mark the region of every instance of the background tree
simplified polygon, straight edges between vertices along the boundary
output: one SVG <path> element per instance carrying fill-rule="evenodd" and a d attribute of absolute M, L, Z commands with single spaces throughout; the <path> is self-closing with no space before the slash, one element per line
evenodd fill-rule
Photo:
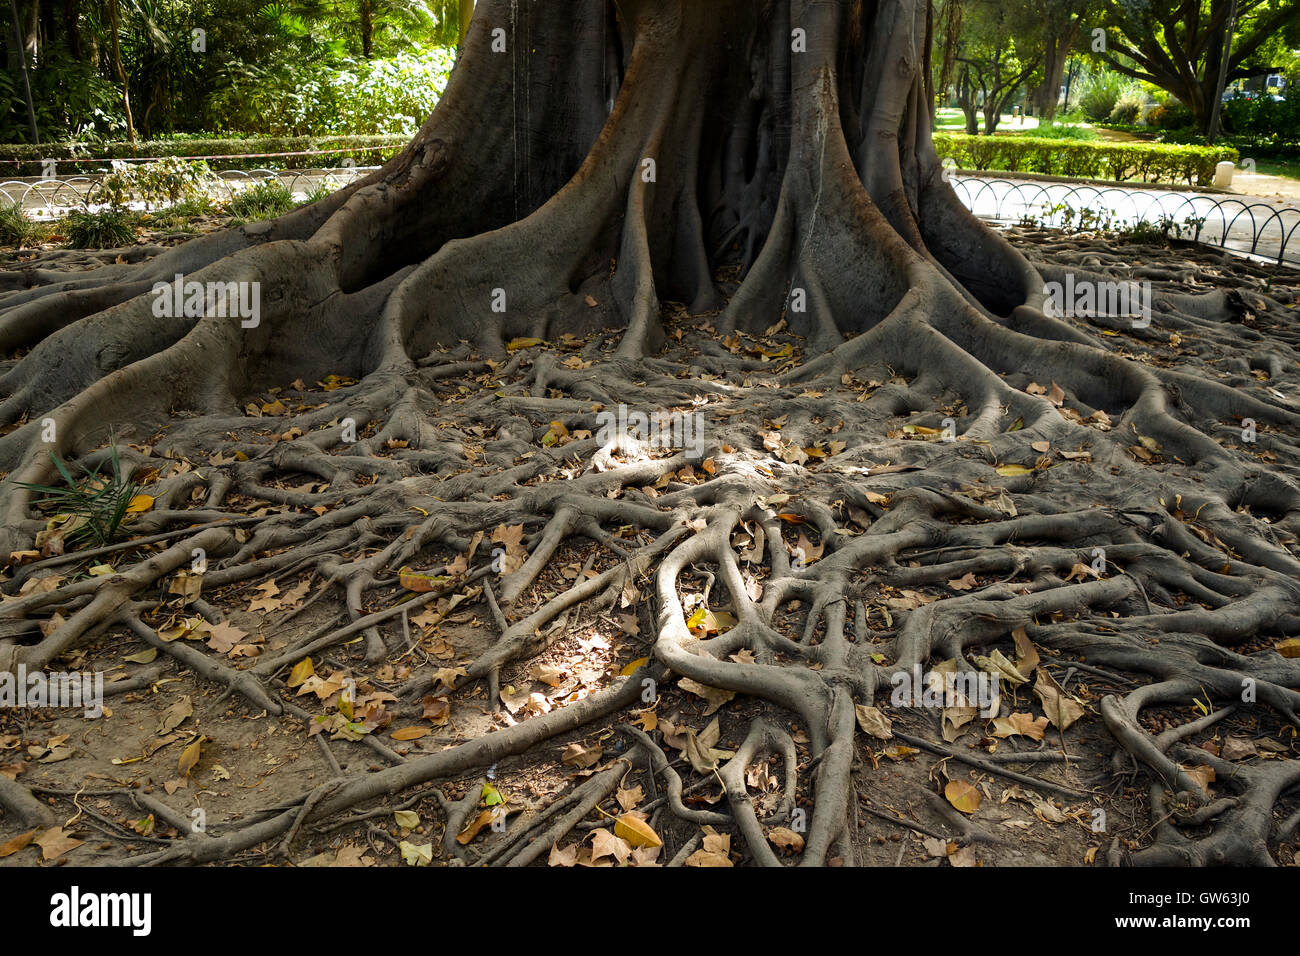
<path fill-rule="evenodd" d="M 1025 3 L 1003 3 L 996 0 L 962 0 L 962 13 L 952 58 L 957 76 L 957 97 L 966 116 L 967 132 L 973 132 L 976 110 L 983 111 L 985 135 L 993 135 L 1005 109 L 1043 62 L 1045 46 L 1033 17 L 1034 4 Z"/>
<path fill-rule="evenodd" d="M 1148 82 L 1173 94 L 1192 111 L 1199 131 L 1211 137 L 1219 132 L 1211 127 L 1225 82 L 1277 72 L 1277 65 L 1259 61 L 1259 55 L 1282 35 L 1293 45 L 1300 41 L 1300 4 L 1295 0 L 1106 0 L 1103 20 L 1108 31 L 1106 50 L 1100 56 L 1111 68 L 1131 77 Z M 1224 63 L 1225 49 L 1231 51 Z"/>
<path fill-rule="evenodd" d="M 1030 88 L 1028 99 L 1033 114 L 1048 122 L 1054 118 L 1060 97 L 1067 60 L 1079 41 L 1085 25 L 1100 7 L 1100 0 L 1043 0 L 1034 6 L 1039 18 L 1035 31 L 1041 39 L 1043 54 L 1039 67 L 1041 80 Z"/>

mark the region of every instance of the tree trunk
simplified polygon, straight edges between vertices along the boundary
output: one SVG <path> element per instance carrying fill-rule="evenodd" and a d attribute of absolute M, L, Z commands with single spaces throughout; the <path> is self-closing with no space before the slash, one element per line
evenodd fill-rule
<path fill-rule="evenodd" d="M 136 151 L 135 129 L 132 113 L 128 78 L 121 59 L 119 13 L 118 0 L 109 0 L 108 5 L 110 20 L 110 37 L 113 63 L 122 87 L 122 97 L 129 141 L 133 156 Z"/>
<path fill-rule="evenodd" d="M 459 4 L 459 39 L 462 44 L 467 35 L 475 7 L 475 0 L 458 0 Z"/>
<path fill-rule="evenodd" d="M 1003 101 L 1001 97 L 990 93 L 986 97 L 983 109 L 984 121 L 984 134 L 990 137 L 994 134 L 1000 122 L 1000 118 Z"/>
<path fill-rule="evenodd" d="M 371 0 L 359 0 L 358 9 L 363 58 L 371 59 L 373 51 L 373 10 Z"/>
<path fill-rule="evenodd" d="M 1043 63 L 1044 81 L 1033 89 L 1032 99 L 1036 114 L 1043 122 L 1051 122 L 1055 116 L 1060 96 L 1065 67 L 1079 30 L 1079 21 L 1075 20 L 1063 35 L 1050 37 L 1045 46 Z"/>
<path fill-rule="evenodd" d="M 39 135 L 32 92 L 30 84 L 27 50 L 19 34 L 18 25 L 20 23 L 19 14 L 14 0 L 10 0 L 10 8 L 12 17 L 13 41 L 10 45 L 14 47 L 18 60 L 18 71 L 20 75 L 29 126 L 29 134 L 33 144 L 39 143 Z"/>
<path fill-rule="evenodd" d="M 81 0 L 63 0 L 64 33 L 66 38 L 69 55 L 76 61 L 81 61 L 83 57 L 83 45 L 81 39 L 79 19 L 80 14 L 79 5 Z"/>
<path fill-rule="evenodd" d="M 964 116 L 965 130 L 966 135 L 977 135 L 979 131 L 978 109 L 976 99 L 975 85 L 970 78 L 968 69 L 963 69 L 959 75 L 956 87 L 956 95 Z"/>
<path fill-rule="evenodd" d="M 51 456 L 103 465 L 110 442 L 150 484 L 151 511 L 131 527 L 176 533 L 151 551 L 112 551 L 115 574 L 26 578 L 45 556 L 6 579 L 1 622 L 46 609 L 41 639 L 0 636 L 0 671 L 43 666 L 111 627 L 148 637 L 170 574 L 206 554 L 204 593 L 306 567 L 346 598 L 347 627 L 315 632 L 237 672 L 183 640 L 171 652 L 266 710 L 281 704 L 274 680 L 311 653 L 410 658 L 416 618 L 403 637 L 362 607 L 390 605 L 401 568 L 445 566 L 494 637 L 470 664 L 414 675 L 391 695 L 416 713 L 436 683 L 456 693 L 483 681 L 493 707 L 516 662 L 625 605 L 654 661 L 592 695 L 475 740 L 332 782 L 302 808 L 210 839 L 175 841 L 160 861 L 242 849 L 380 795 L 469 772 L 667 692 L 668 674 L 771 705 L 722 770 L 728 815 L 666 804 L 666 813 L 733 825 L 755 862 L 778 863 L 742 777 L 750 761 L 775 752 L 808 808 L 802 862 L 854 861 L 854 773 L 865 773 L 854 705 L 888 707 L 897 677 L 967 655 L 1026 632 L 1069 689 L 1095 700 L 1118 744 L 1149 770 L 1157 820 L 1139 862 L 1267 860 L 1274 801 L 1296 782 L 1257 764 L 1212 764 L 1249 794 L 1218 808 L 1212 837 L 1183 837 L 1163 798 L 1198 803 L 1188 765 L 1219 759 L 1144 730 L 1138 711 L 1212 698 L 1239 706 L 1243 678 L 1289 724 L 1300 706 L 1300 665 L 1259 647 L 1258 636 L 1299 632 L 1300 562 L 1289 549 L 1300 523 L 1292 446 L 1275 442 L 1287 475 L 1228 447 L 1247 416 L 1261 433 L 1295 434 L 1300 415 L 1263 393 L 1248 368 L 1295 388 L 1295 352 L 1254 330 L 1287 308 L 1242 279 L 1230 294 L 1160 294 L 1149 335 L 1112 319 L 1106 332 L 1050 312 L 1046 281 L 1105 281 L 1098 255 L 1033 264 L 959 204 L 931 144 L 925 3 L 792 0 L 482 0 L 441 104 L 402 153 L 362 181 L 277 219 L 219 232 L 175 247 L 71 256 L 66 270 L 26 263 L 0 285 L 0 345 L 9 356 L 0 383 L 1 552 L 27 562 L 51 541 L 30 484 L 57 481 Z M 630 434 L 602 435 L 601 412 L 719 411 L 701 449 L 652 455 Z M 1246 338 L 1253 343 L 1228 380 L 1122 357 L 1183 329 L 1207 355 Z M 169 315 L 177 279 L 260 296 L 257 312 L 231 317 L 226 299 Z M 686 606 L 712 590 L 737 623 L 713 638 Z M 560 575 L 577 536 L 597 543 L 602 564 Z M 1067 652 L 1086 662 L 1089 693 L 1069 677 Z M 1154 684 L 1113 683 L 1118 669 L 1151 674 Z M 900 586 L 944 591 L 909 602 Z M 1224 849 L 1226 829 L 1249 838 Z"/>

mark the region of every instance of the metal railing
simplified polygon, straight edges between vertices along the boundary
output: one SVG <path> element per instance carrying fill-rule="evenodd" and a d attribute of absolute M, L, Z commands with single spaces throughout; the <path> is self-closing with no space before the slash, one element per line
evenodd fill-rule
<path fill-rule="evenodd" d="M 1290 265 L 1300 266 L 1300 208 L 1275 204 L 1250 196 L 1212 195 L 1157 189 L 1127 189 L 1116 186 L 1031 181 L 950 173 L 948 178 L 959 199 L 979 218 L 1001 224 L 1028 222 L 1059 228 L 1076 224 L 1085 213 L 1093 224 L 1119 228 L 1143 222 L 1163 229 L 1173 236 Z M 0 180 L 0 203 L 19 203 L 37 220 L 53 220 L 73 212 L 105 205 L 100 173 L 61 178 Z M 278 180 L 299 200 L 322 186 L 341 188 L 378 167 L 346 167 L 292 170 L 279 169 L 229 170 L 213 173 L 206 188 L 212 198 L 226 200 L 253 183 Z"/>
<path fill-rule="evenodd" d="M 1252 196 L 1214 195 L 1158 189 L 1126 189 L 1115 186 L 1030 181 L 949 174 L 949 181 L 961 202 L 979 218 L 996 223 L 1032 222 L 1052 228 L 1074 224 L 1086 211 L 1094 224 L 1121 227 L 1144 223 L 1166 230 L 1169 235 L 1285 264 L 1300 266 L 1300 207 L 1273 204 Z"/>
<path fill-rule="evenodd" d="M 8 204 L 19 203 L 34 219 L 47 221 L 61 218 L 74 211 L 95 209 L 108 203 L 102 185 L 103 174 L 87 174 L 61 178 L 28 178 L 0 181 L 0 202 Z M 228 200 L 241 190 L 257 183 L 278 180 L 298 199 L 323 186 L 341 188 L 379 167 L 371 166 L 353 166 L 336 168 L 227 170 L 214 173 L 204 181 L 204 191 L 213 199 Z M 132 208 L 144 208 L 145 203 L 131 203 Z"/>

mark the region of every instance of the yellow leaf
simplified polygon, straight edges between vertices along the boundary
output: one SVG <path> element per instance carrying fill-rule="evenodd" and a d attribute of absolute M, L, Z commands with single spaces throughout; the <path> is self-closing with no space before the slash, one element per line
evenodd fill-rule
<path fill-rule="evenodd" d="M 393 739 L 401 741 L 409 741 L 421 738 L 431 733 L 428 727 L 410 726 L 395 731 L 390 735 Z"/>
<path fill-rule="evenodd" d="M 315 674 L 314 667 L 310 657 L 307 657 L 298 663 L 291 672 L 287 683 L 290 688 L 297 687 L 304 683 L 307 679 Z"/>
<path fill-rule="evenodd" d="M 463 846 L 468 844 L 486 827 L 490 827 L 498 817 L 505 819 L 506 813 L 504 806 L 498 805 L 482 811 L 456 838 L 458 843 Z"/>
<path fill-rule="evenodd" d="M 38 832 L 37 830 L 32 830 L 17 836 L 0 846 L 0 858 L 6 857 L 18 852 L 30 844 Z"/>
<path fill-rule="evenodd" d="M 627 841 L 633 848 L 654 847 L 662 846 L 662 840 L 654 830 L 637 814 L 629 812 L 620 815 L 616 820 L 614 830 L 615 835 Z"/>
<path fill-rule="evenodd" d="M 131 498 L 126 509 L 127 513 L 143 513 L 152 509 L 155 500 L 154 497 L 146 494 L 138 494 Z"/>
<path fill-rule="evenodd" d="M 1006 477 L 1021 476 L 1031 474 L 1033 470 L 1022 465 L 1014 464 L 1007 464 L 996 467 L 996 472 L 1000 475 Z"/>
<path fill-rule="evenodd" d="M 779 849 L 796 853 L 802 853 L 805 844 L 804 837 L 786 827 L 776 827 L 769 831 L 767 835 L 769 842 Z"/>
<path fill-rule="evenodd" d="M 979 790 L 972 784 L 966 781 L 953 780 L 946 785 L 944 794 L 949 803 L 960 811 L 969 815 L 975 813 L 982 801 L 982 796 Z"/>
<path fill-rule="evenodd" d="M 509 342 L 506 346 L 507 351 L 511 352 L 524 349 L 535 347 L 543 344 L 543 340 L 538 338 L 516 338 Z"/>
<path fill-rule="evenodd" d="M 1288 658 L 1296 658 L 1300 657 L 1300 638 L 1289 638 L 1276 643 L 1275 648 L 1281 656 Z"/>
<path fill-rule="evenodd" d="M 642 657 L 631 662 L 620 670 L 619 676 L 630 676 L 643 666 L 648 663 L 650 657 Z"/>
<path fill-rule="evenodd" d="M 446 583 L 448 579 L 444 577 L 414 572 L 404 567 L 399 573 L 399 584 L 407 590 L 418 593 L 426 593 L 434 590 L 438 586 Z"/>
<path fill-rule="evenodd" d="M 178 771 L 183 776 L 188 776 L 200 758 L 201 752 L 201 743 L 207 738 L 200 736 L 184 749 L 178 761 Z"/>
<path fill-rule="evenodd" d="M 428 866 L 432 859 L 432 844 L 416 845 L 401 840 L 399 847 L 403 861 L 411 866 L 417 867 Z"/>

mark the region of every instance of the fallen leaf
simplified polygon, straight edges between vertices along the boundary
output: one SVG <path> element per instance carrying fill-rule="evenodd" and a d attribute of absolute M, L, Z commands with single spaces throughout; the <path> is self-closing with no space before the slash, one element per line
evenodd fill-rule
<path fill-rule="evenodd" d="M 557 844 L 553 844 L 548 859 L 548 866 L 555 867 L 572 867 L 576 865 L 579 847 L 575 844 L 562 850 Z"/>
<path fill-rule="evenodd" d="M 292 669 L 287 682 L 287 686 L 291 688 L 297 687 L 303 684 L 307 679 L 315 674 L 314 667 L 311 658 L 307 657 L 302 660 Z"/>
<path fill-rule="evenodd" d="M 633 809 L 644 800 L 644 793 L 642 787 L 639 785 L 632 789 L 618 789 L 615 795 L 616 799 L 620 806 L 625 811 L 629 811 Z"/>
<path fill-rule="evenodd" d="M 433 850 L 432 844 L 416 845 L 402 840 L 399 844 L 402 860 L 410 866 L 419 867 L 427 866 L 432 862 Z"/>
<path fill-rule="evenodd" d="M 431 731 L 428 727 L 408 726 L 392 732 L 390 735 L 393 739 L 401 741 L 410 741 L 418 739 L 428 735 Z"/>
<path fill-rule="evenodd" d="M 507 815 L 507 809 L 500 804 L 483 810 L 475 819 L 468 824 L 456 838 L 460 845 L 468 845 L 484 828 L 491 827 L 494 822 L 499 819 L 504 820 Z"/>
<path fill-rule="evenodd" d="M 602 829 L 593 830 L 592 847 L 592 863 L 607 856 L 612 856 L 620 863 L 625 862 L 631 854 L 632 848 L 627 841 L 608 830 Z"/>
<path fill-rule="evenodd" d="M 646 821 L 643 815 L 632 811 L 621 814 L 616 820 L 614 830 L 615 835 L 626 841 L 633 848 L 655 847 L 662 846 L 662 840 Z"/>
<path fill-rule="evenodd" d="M 797 854 L 802 852 L 805 844 L 804 838 L 797 833 L 785 827 L 775 827 L 767 833 L 767 839 L 778 849 Z"/>
<path fill-rule="evenodd" d="M 706 700 L 708 706 L 704 712 L 704 716 L 711 715 L 723 705 L 736 697 L 734 692 L 701 684 L 688 678 L 681 678 L 678 682 L 678 687 L 683 690 Z"/>
<path fill-rule="evenodd" d="M 413 830 L 419 826 L 420 822 L 419 814 L 415 811 L 407 810 L 394 811 L 394 819 L 398 826 L 407 830 Z"/>
<path fill-rule="evenodd" d="M 531 338 L 523 337 L 511 340 L 506 346 L 507 351 L 511 352 L 538 346 L 543 344 L 543 340 L 538 338 Z"/>
<path fill-rule="evenodd" d="M 1277 642 L 1274 646 L 1278 653 L 1287 658 L 1300 658 L 1300 638 L 1290 638 Z"/>
<path fill-rule="evenodd" d="M 1023 735 L 1037 741 L 1044 739 L 1048 722 L 1046 717 L 1035 718 L 1029 713 L 1014 713 L 1007 717 L 998 717 L 993 720 L 994 728 L 992 736 L 998 738 L 1004 738 L 1016 735 Z"/>
<path fill-rule="evenodd" d="M 881 739 L 889 739 L 893 738 L 892 729 L 892 720 L 876 707 L 858 704 L 855 708 L 858 726 L 866 733 Z"/>
<path fill-rule="evenodd" d="M 568 745 L 561 756 L 561 763 L 580 769 L 585 769 L 599 762 L 603 753 L 603 748 L 598 744 L 589 748 L 575 742 Z"/>
<path fill-rule="evenodd" d="M 207 738 L 199 736 L 183 750 L 178 760 L 178 772 L 183 776 L 188 776 L 201 757 L 201 744 Z"/>
<path fill-rule="evenodd" d="M 192 699 L 187 695 L 174 702 L 164 713 L 155 732 L 159 736 L 167 734 L 174 730 L 182 723 L 193 714 Z"/>
<path fill-rule="evenodd" d="M 31 844 L 38 831 L 32 830 L 28 832 L 14 837 L 0 846 L 0 859 L 10 856 Z"/>
<path fill-rule="evenodd" d="M 45 830 L 40 836 L 34 837 L 34 842 L 42 847 L 42 859 L 47 861 L 55 859 L 83 845 L 84 841 L 76 839 L 64 831 L 62 827 L 56 827 Z"/>
<path fill-rule="evenodd" d="M 1016 669 L 1023 677 L 1028 678 L 1038 666 L 1040 658 L 1036 648 L 1028 637 L 1024 627 L 1018 627 L 1011 633 L 1017 654 Z"/>
<path fill-rule="evenodd" d="M 1044 668 L 1040 666 L 1036 669 L 1037 677 L 1033 692 L 1039 699 L 1044 712 L 1053 725 L 1063 731 L 1085 714 L 1081 702 L 1066 693 Z"/>
<path fill-rule="evenodd" d="M 945 785 L 944 795 L 950 804 L 963 813 L 970 815 L 975 813 L 981 804 L 983 797 L 977 787 L 965 780 L 952 780 Z"/>

